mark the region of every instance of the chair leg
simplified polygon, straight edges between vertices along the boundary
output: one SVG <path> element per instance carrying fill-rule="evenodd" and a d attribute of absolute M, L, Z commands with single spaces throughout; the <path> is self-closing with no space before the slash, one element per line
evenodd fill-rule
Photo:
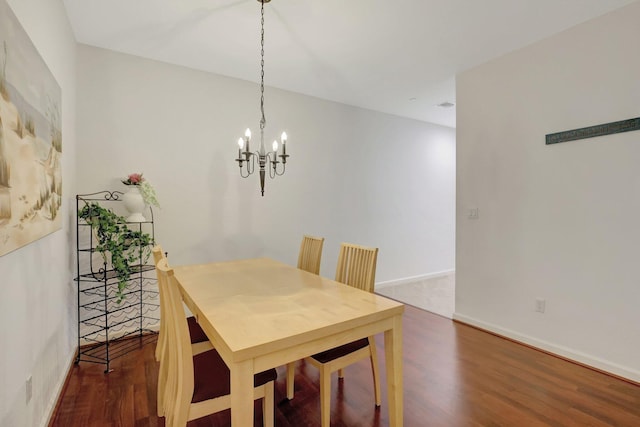
<path fill-rule="evenodd" d="M 162 354 L 165 337 L 164 338 L 163 328 L 161 327 L 159 331 L 158 337 L 156 345 L 155 356 L 156 361 L 160 361 L 161 356 Z"/>
<path fill-rule="evenodd" d="M 287 395 L 287 399 L 292 400 L 294 396 L 295 366 L 295 362 L 291 362 L 286 365 L 286 379 Z"/>
<path fill-rule="evenodd" d="M 265 389 L 263 400 L 263 427 L 274 427 L 274 382 L 272 381 L 262 386 L 266 388 Z"/>
<path fill-rule="evenodd" d="M 330 427 L 331 398 L 331 372 L 323 365 L 320 370 L 320 393 L 321 415 L 321 423 L 322 427 Z"/>
<path fill-rule="evenodd" d="M 376 406 L 379 407 L 381 406 L 381 396 L 380 377 L 378 363 L 376 346 L 374 337 L 368 337 L 369 343 L 369 347 L 371 355 L 370 358 L 372 369 L 373 378 L 374 384 L 374 390 Z"/>
<path fill-rule="evenodd" d="M 162 384 L 162 380 L 160 378 L 158 382 L 157 395 L 157 416 L 162 418 L 165 414 L 164 405 L 164 386 L 160 384 Z"/>
<path fill-rule="evenodd" d="M 186 425 L 189 420 L 190 398 L 185 398 L 182 395 L 175 404 L 175 410 L 171 418 L 171 423 L 166 425 L 170 425 L 176 427 L 186 427 Z"/>
<path fill-rule="evenodd" d="M 168 360 L 161 360 L 160 363 L 157 388 L 157 414 L 160 418 L 165 415 L 165 397 L 167 385 L 167 366 Z"/>
<path fill-rule="evenodd" d="M 159 300 L 160 304 L 160 314 L 158 336 L 156 344 L 155 359 L 159 362 L 164 355 L 165 349 L 165 344 L 167 339 L 168 329 L 167 331 L 166 318 L 165 320 L 163 314 L 165 311 L 162 305 L 163 299 Z"/>

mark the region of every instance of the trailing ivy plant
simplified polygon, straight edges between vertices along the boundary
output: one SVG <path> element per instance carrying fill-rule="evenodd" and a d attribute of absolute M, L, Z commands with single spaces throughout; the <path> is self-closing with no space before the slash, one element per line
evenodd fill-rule
<path fill-rule="evenodd" d="M 111 259 L 111 265 L 118 280 L 118 303 L 124 299 L 124 291 L 135 266 L 145 264 L 150 257 L 153 240 L 149 234 L 144 232 L 131 230 L 127 225 L 125 218 L 116 214 L 112 211 L 95 203 L 88 203 L 78 212 L 78 216 L 91 226 L 97 239 L 96 251 L 101 254 L 105 263 L 109 262 L 108 255 Z"/>

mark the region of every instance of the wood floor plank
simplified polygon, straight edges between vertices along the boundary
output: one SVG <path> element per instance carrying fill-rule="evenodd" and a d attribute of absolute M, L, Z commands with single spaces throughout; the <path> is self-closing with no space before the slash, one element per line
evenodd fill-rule
<path fill-rule="evenodd" d="M 430 313 L 408 306 L 403 323 L 404 363 L 404 398 L 405 426 L 410 427 L 435 426 L 640 426 L 640 387 Z M 158 366 L 154 358 L 155 344 L 151 343 L 112 362 L 113 373 L 103 374 L 104 366 L 84 363 L 74 367 L 50 426 L 107 426 L 164 427 L 164 419 L 156 416 L 156 394 Z M 383 336 L 376 339 L 381 370 L 383 406 L 375 408 L 370 367 L 367 360 L 347 367 L 344 380 L 332 377 L 332 427 L 379 427 L 389 425 L 384 366 Z M 295 398 L 291 401 L 286 400 L 285 367 L 279 367 L 275 390 L 275 424 L 279 427 L 320 426 L 319 377 L 314 367 L 299 361 L 296 365 Z M 230 410 L 190 422 L 189 427 L 230 427 Z M 254 425 L 262 426 L 261 405 L 256 403 Z"/>

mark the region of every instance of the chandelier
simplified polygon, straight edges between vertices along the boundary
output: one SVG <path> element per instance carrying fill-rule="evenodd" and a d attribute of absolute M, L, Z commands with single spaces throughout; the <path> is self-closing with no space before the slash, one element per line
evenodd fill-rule
<path fill-rule="evenodd" d="M 287 134 L 283 131 L 281 137 L 281 154 L 278 155 L 278 142 L 274 140 L 272 146 L 273 151 L 266 152 L 264 137 L 264 128 L 266 124 L 264 109 L 264 4 L 270 2 L 270 0 L 258 0 L 261 4 L 261 83 L 260 90 L 261 94 L 260 101 L 261 119 L 259 124 L 260 130 L 260 145 L 258 150 L 254 152 L 250 151 L 251 131 L 249 128 L 246 129 L 244 138 L 239 138 L 238 143 L 239 148 L 237 161 L 239 165 L 241 178 L 245 178 L 253 174 L 257 163 L 259 169 L 261 193 L 264 197 L 264 190 L 266 171 L 268 171 L 271 179 L 284 174 L 286 167 L 286 161 L 289 156 L 286 153 Z"/>

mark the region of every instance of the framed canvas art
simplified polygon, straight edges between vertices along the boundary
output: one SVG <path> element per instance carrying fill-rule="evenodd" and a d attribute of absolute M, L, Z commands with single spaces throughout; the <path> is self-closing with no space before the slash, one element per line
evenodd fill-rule
<path fill-rule="evenodd" d="M 62 144 L 61 119 L 61 90 L 55 79 L 6 1 L 0 0 L 0 256 L 26 245 L 61 228 L 62 176 L 61 166 Z"/>

